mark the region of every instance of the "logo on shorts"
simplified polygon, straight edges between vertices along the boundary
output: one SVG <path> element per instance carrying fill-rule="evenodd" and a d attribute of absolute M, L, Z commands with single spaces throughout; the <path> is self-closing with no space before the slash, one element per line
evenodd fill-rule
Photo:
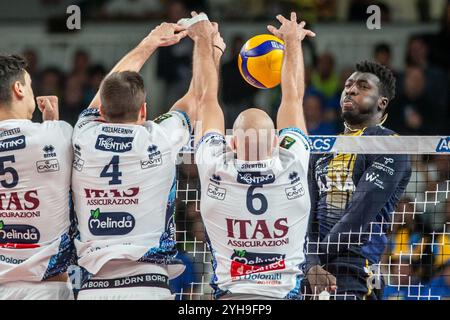
<path fill-rule="evenodd" d="M 112 235 L 124 235 L 130 233 L 134 229 L 135 225 L 135 221 L 134 217 L 130 214 L 125 212 L 101 212 L 99 208 L 91 211 L 91 215 L 89 219 L 89 229 L 93 235 L 99 236 Z"/>
<path fill-rule="evenodd" d="M 2 221 L 0 221 L 0 244 L 12 243 L 29 244 L 34 244 L 39 242 L 40 238 L 40 232 L 34 226 L 26 225 L 7 225 Z"/>
<path fill-rule="evenodd" d="M 132 150 L 133 137 L 120 137 L 103 135 L 99 135 L 97 139 L 95 147 L 97 150 L 122 153 Z"/>
<path fill-rule="evenodd" d="M 23 149 L 26 147 L 26 140 L 24 135 L 21 136 L 2 140 L 0 140 L 0 152 L 7 151 L 9 151 Z"/>

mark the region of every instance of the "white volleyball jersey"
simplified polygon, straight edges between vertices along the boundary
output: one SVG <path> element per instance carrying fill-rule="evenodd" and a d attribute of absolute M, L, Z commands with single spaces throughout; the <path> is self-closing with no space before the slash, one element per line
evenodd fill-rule
<path fill-rule="evenodd" d="M 73 141 L 74 155 L 72 186 L 75 207 L 81 239 L 75 241 L 80 265 L 94 276 L 109 261 L 116 259 L 121 260 L 142 261 L 164 265 L 168 267 L 169 276 L 176 276 L 185 269 L 173 257 L 176 253 L 174 234 L 175 228 L 173 217 L 174 211 L 176 167 L 175 162 L 179 151 L 190 139 L 190 124 L 187 115 L 180 111 L 172 111 L 142 125 L 115 124 L 101 122 L 97 109 L 89 108 L 84 111 L 74 129 Z"/>
<path fill-rule="evenodd" d="M 217 299 L 225 294 L 250 294 L 280 298 L 296 299 L 300 297 L 301 266 L 304 262 L 303 248 L 310 209 L 307 177 L 310 148 L 308 138 L 298 129 L 291 128 L 280 131 L 281 144 L 279 149 L 272 159 L 255 162 L 243 162 L 234 158 L 234 154 L 226 145 L 225 137 L 216 133 L 210 133 L 204 136 L 197 146 L 196 160 L 201 181 L 201 200 L 200 209 L 212 252 L 214 274 L 211 282 Z"/>
<path fill-rule="evenodd" d="M 0 283 L 15 281 L 40 281 L 64 272 L 73 257 L 73 245 L 68 234 L 71 221 L 70 217 L 69 202 L 70 183 L 72 163 L 72 149 L 71 144 L 72 128 L 68 123 L 61 121 L 46 121 L 42 123 L 34 123 L 28 120 L 11 120 L 0 121 Z"/>

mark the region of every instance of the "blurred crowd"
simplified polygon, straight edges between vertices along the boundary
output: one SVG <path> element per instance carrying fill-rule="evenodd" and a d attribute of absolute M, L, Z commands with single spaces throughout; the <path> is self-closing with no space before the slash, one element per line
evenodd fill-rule
<path fill-rule="evenodd" d="M 263 21 L 268 20 L 278 13 L 286 13 L 292 10 L 300 11 L 305 19 L 311 23 L 344 21 L 353 22 L 365 20 L 367 16 L 366 10 L 369 5 L 378 5 L 382 13 L 383 22 L 401 21 L 414 22 L 427 22 L 436 19 L 436 0 L 406 0 L 294 0 L 185 0 L 181 1 L 165 0 L 82 0 L 78 3 L 89 12 L 89 17 L 96 19 L 118 20 L 123 19 L 146 19 L 150 18 L 163 19 L 168 17 L 168 12 L 175 9 L 180 1 L 190 10 L 209 12 L 213 18 L 223 21 Z M 437 0 L 439 5 L 446 0 Z"/>
<path fill-rule="evenodd" d="M 450 135 L 450 59 L 450 1 L 448 1 L 442 19 L 441 29 L 438 33 L 412 35 L 408 42 L 402 70 L 394 70 L 397 77 L 397 96 L 388 108 L 388 119 L 385 125 L 402 135 Z M 305 115 L 310 134 L 315 135 L 337 134 L 342 131 L 339 100 L 345 80 L 354 71 L 354 65 L 337 69 L 336 57 L 328 52 L 318 52 L 312 42 L 306 42 L 305 58 L 308 62 L 306 66 L 306 79 L 307 87 L 304 102 Z M 39 58 L 32 48 L 23 53 L 29 62 L 29 71 L 32 76 L 37 95 L 56 94 L 61 98 L 61 117 L 73 124 L 80 110 L 87 105 L 94 95 L 106 73 L 105 66 L 92 63 L 88 53 L 81 50 L 74 54 L 71 71 L 65 73 L 56 66 L 40 69 Z M 228 46 L 231 59 L 223 62 L 221 98 L 226 116 L 226 125 L 230 129 L 235 118 L 242 110 L 251 106 L 258 106 L 261 91 L 250 86 L 242 79 L 237 67 L 237 58 L 240 50 L 245 41 L 245 35 L 235 34 Z M 157 58 L 157 77 L 164 83 L 166 93 L 163 105 L 169 106 L 187 91 L 191 77 L 192 53 L 192 43 L 184 39 L 179 45 L 160 49 Z M 168 19 L 173 22 L 188 15 L 190 9 L 202 4 L 207 8 L 207 1 L 187 1 L 175 0 L 166 2 Z M 391 62 L 394 53 L 388 43 L 379 43 L 373 49 L 373 60 L 392 68 Z M 265 108 L 274 119 L 280 102 L 280 87 L 262 93 L 266 95 Z M 120 2 L 139 2 L 139 0 L 116 0 Z M 155 3 L 153 0 L 144 3 Z"/>

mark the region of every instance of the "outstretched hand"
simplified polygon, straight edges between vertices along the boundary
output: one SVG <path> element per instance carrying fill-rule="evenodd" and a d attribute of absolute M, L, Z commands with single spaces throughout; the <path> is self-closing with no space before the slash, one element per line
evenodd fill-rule
<path fill-rule="evenodd" d="M 184 38 L 188 35 L 186 28 L 177 24 L 164 22 L 152 30 L 147 38 L 150 41 L 157 44 L 158 47 L 164 47 L 171 46 L 180 42 Z"/>
<path fill-rule="evenodd" d="M 302 42 L 306 37 L 314 37 L 317 35 L 310 30 L 305 29 L 306 23 L 307 22 L 303 21 L 298 24 L 296 12 L 292 12 L 291 15 L 290 20 L 281 15 L 276 16 L 277 20 L 281 23 L 281 27 L 277 28 L 271 25 L 267 26 L 267 29 L 275 36 L 279 38 L 284 41 L 292 39 L 297 39 Z"/>

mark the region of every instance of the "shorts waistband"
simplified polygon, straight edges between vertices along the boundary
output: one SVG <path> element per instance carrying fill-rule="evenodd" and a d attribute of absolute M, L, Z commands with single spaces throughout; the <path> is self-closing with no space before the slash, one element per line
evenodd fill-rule
<path fill-rule="evenodd" d="M 156 287 L 161 288 L 170 289 L 168 276 L 162 274 L 150 273 L 146 273 L 148 274 L 143 274 L 124 277 L 113 279 L 92 279 L 85 282 L 82 286 L 80 290 L 103 289 L 132 288 L 130 287 Z"/>

